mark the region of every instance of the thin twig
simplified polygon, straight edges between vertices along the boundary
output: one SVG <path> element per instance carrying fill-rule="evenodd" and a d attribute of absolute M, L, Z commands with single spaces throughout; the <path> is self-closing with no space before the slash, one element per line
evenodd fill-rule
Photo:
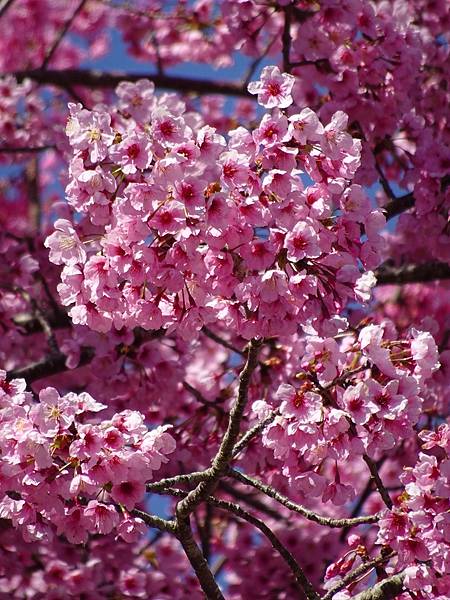
<path fill-rule="evenodd" d="M 252 62 L 248 69 L 247 73 L 243 81 L 243 88 L 246 89 L 254 74 L 258 66 L 264 59 L 270 51 L 275 43 L 279 38 L 278 32 L 271 41 L 267 45 L 263 52 L 254 60 Z"/>
<path fill-rule="evenodd" d="M 245 351 L 239 349 L 232 344 L 226 340 L 219 336 L 207 327 L 203 326 L 201 330 L 204 335 L 205 335 L 217 343 L 230 350 L 240 355 L 245 356 Z"/>
<path fill-rule="evenodd" d="M 320 596 L 316 592 L 300 566 L 290 552 L 272 530 L 262 521 L 246 511 L 236 504 L 226 501 L 208 497 L 207 502 L 212 504 L 217 507 L 232 513 L 255 526 L 271 543 L 274 549 L 277 551 L 287 564 L 292 572 L 299 587 L 304 593 L 309 600 L 320 600 Z"/>
<path fill-rule="evenodd" d="M 236 458 L 243 449 L 250 443 L 253 438 L 261 433 L 267 425 L 271 423 L 277 414 L 277 410 L 274 410 L 264 419 L 256 424 L 244 434 L 240 440 L 236 444 L 233 450 L 233 458 Z"/>
<path fill-rule="evenodd" d="M 370 470 L 372 477 L 379 492 L 386 506 L 390 509 L 392 509 L 393 505 L 391 498 L 380 477 L 377 463 L 366 454 L 364 454 L 363 458 Z"/>
<path fill-rule="evenodd" d="M 140 518 L 150 527 L 155 528 L 161 531 L 174 533 L 175 529 L 175 525 L 174 522 L 162 518 L 155 515 L 150 515 L 149 513 L 142 511 L 138 509 L 133 509 L 130 513 L 134 516 Z"/>
<path fill-rule="evenodd" d="M 164 490 L 164 489 L 174 485 L 180 485 L 186 484 L 188 485 L 197 483 L 206 479 L 207 476 L 205 471 L 200 471 L 187 474 L 182 474 L 172 477 L 165 478 L 155 482 L 148 483 L 146 487 L 147 491 L 151 492 L 153 491 Z"/>
<path fill-rule="evenodd" d="M 219 489 L 236 499 L 243 502 L 249 506 L 267 515 L 271 518 L 278 521 L 287 521 L 289 520 L 278 512 L 273 508 L 268 506 L 252 493 L 247 493 L 235 488 L 229 484 L 222 480 L 219 485 Z"/>
<path fill-rule="evenodd" d="M 282 46 L 283 68 L 284 72 L 289 73 L 291 69 L 290 56 L 290 51 L 292 42 L 291 31 L 292 9 L 290 5 L 284 6 L 284 25 L 282 35 Z"/>
<path fill-rule="evenodd" d="M 42 69 L 46 69 L 63 39 L 66 34 L 70 28 L 78 14 L 80 13 L 84 6 L 87 0 L 81 0 L 79 4 L 75 10 L 72 15 L 65 23 L 59 32 L 54 42 L 51 47 L 46 54 L 45 58 L 42 64 Z"/>

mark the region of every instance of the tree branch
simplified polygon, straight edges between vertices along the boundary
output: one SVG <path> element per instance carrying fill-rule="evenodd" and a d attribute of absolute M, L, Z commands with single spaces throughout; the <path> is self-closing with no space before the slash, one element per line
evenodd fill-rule
<path fill-rule="evenodd" d="M 345 588 L 350 584 L 358 579 L 363 575 L 367 573 L 375 567 L 380 565 L 386 562 L 395 556 L 395 552 L 390 552 L 389 554 L 385 554 L 364 563 L 343 577 L 341 581 L 330 589 L 322 598 L 321 600 L 332 600 L 334 595 Z"/>
<path fill-rule="evenodd" d="M 222 480 L 219 485 L 218 489 L 221 490 L 235 499 L 243 502 L 249 506 L 267 515 L 273 519 L 278 521 L 287 520 L 282 515 L 272 508 L 268 506 L 263 502 L 253 493 L 247 493 L 228 484 Z"/>
<path fill-rule="evenodd" d="M 272 422 L 277 414 L 277 410 L 274 410 L 264 419 L 256 424 L 244 434 L 240 440 L 236 444 L 233 450 L 233 458 L 236 458 L 239 454 L 250 442 L 255 436 L 262 432 L 267 425 Z"/>
<path fill-rule="evenodd" d="M 301 515 L 309 520 L 328 527 L 335 528 L 350 527 L 362 524 L 374 523 L 379 520 L 379 515 L 373 515 L 353 518 L 335 519 L 319 515 L 308 509 L 290 500 L 272 487 L 261 482 L 245 474 L 230 468 L 229 475 L 238 481 L 246 485 L 252 486 L 268 496 L 272 498 L 287 508 Z"/>
<path fill-rule="evenodd" d="M 196 574 L 202 588 L 208 600 L 225 600 L 223 595 L 218 586 L 205 558 L 202 553 L 193 536 L 191 527 L 188 518 L 178 519 L 175 531 L 176 536 L 180 542 Z"/>
<path fill-rule="evenodd" d="M 46 55 L 41 68 L 44 69 L 47 67 L 53 57 L 61 42 L 76 18 L 83 8 L 87 0 L 81 0 L 79 4 L 75 10 L 72 15 L 65 23 L 58 34 L 54 42 L 46 54 Z"/>
<path fill-rule="evenodd" d="M 22 368 L 15 369 L 7 373 L 7 379 L 10 380 L 17 378 L 23 378 L 30 384 L 37 380 L 69 370 L 66 366 L 65 363 L 67 357 L 61 353 L 53 355 Z M 82 349 L 79 362 L 78 367 L 84 366 L 90 363 L 94 355 L 93 349 L 87 347 Z"/>
<path fill-rule="evenodd" d="M 195 507 L 213 491 L 219 479 L 225 472 L 232 457 L 233 450 L 240 430 L 240 425 L 248 397 L 248 391 L 252 374 L 258 363 L 257 357 L 261 341 L 251 340 L 248 345 L 248 353 L 246 363 L 240 375 L 237 399 L 232 408 L 229 417 L 228 426 L 218 450 L 211 464 L 211 467 L 206 471 L 207 477 L 206 481 L 203 481 L 180 502 L 177 507 L 177 513 L 180 518 L 186 517 Z"/>
<path fill-rule="evenodd" d="M 253 525 L 263 533 L 271 543 L 273 547 L 280 555 L 288 565 L 294 576 L 296 581 L 300 588 L 305 594 L 308 600 L 320 600 L 320 596 L 316 592 L 301 568 L 293 556 L 276 535 L 265 523 L 243 509 L 238 505 L 230 502 L 210 497 L 206 501 L 217 507 L 233 513 Z"/>
<path fill-rule="evenodd" d="M 284 7 L 284 25 L 282 35 L 282 46 L 283 68 L 284 72 L 290 72 L 291 68 L 290 57 L 290 50 L 292 42 L 291 32 L 292 7 L 288 5 Z"/>
<path fill-rule="evenodd" d="M 178 76 L 164 75 L 156 73 L 110 72 L 96 70 L 80 69 L 52 70 L 37 69 L 20 71 L 8 73 L 20 82 L 26 79 L 30 79 L 40 84 L 57 86 L 65 89 L 69 86 L 81 86 L 93 89 L 98 88 L 114 88 L 122 81 L 129 81 L 134 82 L 146 78 L 151 79 L 156 86 L 165 89 L 172 89 L 179 92 L 189 92 L 201 94 L 220 94 L 230 96 L 241 96 L 251 98 L 247 90 L 243 89 L 240 83 L 214 81 L 202 79 L 194 79 Z"/>
<path fill-rule="evenodd" d="M 207 327 L 203 326 L 201 330 L 202 333 L 220 345 L 240 355 L 245 356 L 245 351 L 239 349 L 229 342 L 219 336 Z"/>
<path fill-rule="evenodd" d="M 405 589 L 403 584 L 405 576 L 405 573 L 403 572 L 382 581 L 370 589 L 362 592 L 353 597 L 352 600 L 394 600 Z"/>
<path fill-rule="evenodd" d="M 391 498 L 382 481 L 379 474 L 377 465 L 368 455 L 364 454 L 363 458 L 367 465 L 369 469 L 376 486 L 385 504 L 389 509 L 392 509 L 393 505 Z"/>
<path fill-rule="evenodd" d="M 0 147 L 0 154 L 5 153 L 36 153 L 57 148 L 53 145 L 44 145 L 42 146 L 30 147 L 26 146 L 10 147 Z"/>
<path fill-rule="evenodd" d="M 147 483 L 146 489 L 150 492 L 155 491 L 163 490 L 173 485 L 186 484 L 192 484 L 200 482 L 205 480 L 207 476 L 205 471 L 200 471 L 198 472 L 194 472 L 187 474 L 182 474 L 172 477 L 165 478 L 155 482 Z"/>
<path fill-rule="evenodd" d="M 174 533 L 175 525 L 173 521 L 166 520 L 159 517 L 155 515 L 150 515 L 149 513 L 142 511 L 138 509 L 133 509 L 130 513 L 134 516 L 140 518 L 150 527 L 158 529 L 161 531 Z"/>
<path fill-rule="evenodd" d="M 413 207 L 415 203 L 414 194 L 410 193 L 403 196 L 394 199 L 384 206 L 383 211 L 385 215 L 387 221 Z"/>
<path fill-rule="evenodd" d="M 379 267 L 375 274 L 378 285 L 414 283 L 417 282 L 427 282 L 435 280 L 450 279 L 450 264 L 435 261 L 416 265 L 414 264 L 404 265 L 397 267 L 386 264 Z"/>

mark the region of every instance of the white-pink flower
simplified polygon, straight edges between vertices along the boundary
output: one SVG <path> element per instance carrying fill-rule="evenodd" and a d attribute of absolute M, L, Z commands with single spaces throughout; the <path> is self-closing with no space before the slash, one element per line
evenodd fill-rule
<path fill-rule="evenodd" d="M 252 94 L 258 94 L 258 103 L 267 108 L 286 108 L 292 104 L 293 99 L 291 94 L 295 79 L 293 76 L 287 73 L 281 73 L 278 67 L 274 66 L 266 66 L 263 70 L 259 81 L 251 82 L 248 86 L 248 91 Z"/>
<path fill-rule="evenodd" d="M 54 225 L 56 231 L 45 239 L 44 246 L 50 249 L 49 259 L 52 263 L 60 265 L 60 264 L 73 265 L 77 263 L 84 263 L 86 259 L 86 252 L 75 230 L 70 222 L 64 219 L 58 219 Z"/>

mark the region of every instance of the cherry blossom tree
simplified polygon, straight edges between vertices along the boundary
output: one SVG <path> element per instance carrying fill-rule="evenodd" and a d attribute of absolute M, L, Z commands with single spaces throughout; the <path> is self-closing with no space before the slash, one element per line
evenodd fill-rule
<path fill-rule="evenodd" d="M 1 0 L 0 5 L 0 155 L 2 175 L 0 199 L 0 599 L 96 599 L 443 600 L 450 598 L 450 240 L 449 13 L 446 0 L 207 0 L 162 2 L 158 0 Z M 98 66 L 111 63 L 111 51 L 137 69 L 118 73 Z"/>

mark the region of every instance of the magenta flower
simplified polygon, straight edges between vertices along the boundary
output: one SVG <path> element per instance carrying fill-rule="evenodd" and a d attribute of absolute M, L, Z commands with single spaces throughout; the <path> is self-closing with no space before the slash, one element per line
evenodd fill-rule
<path fill-rule="evenodd" d="M 152 159 L 152 153 L 150 149 L 151 145 L 150 140 L 145 134 L 133 133 L 117 145 L 112 146 L 109 152 L 111 159 L 120 165 L 121 169 L 124 174 L 132 174 L 136 173 L 138 169 L 143 170 L 149 167 Z"/>
<path fill-rule="evenodd" d="M 322 400 L 319 394 L 312 392 L 299 390 L 288 384 L 281 384 L 278 389 L 275 395 L 276 399 L 281 402 L 280 407 L 280 412 L 283 416 L 295 418 L 298 423 L 312 423 L 319 422 L 324 418 L 322 413 L 323 407 Z"/>
<path fill-rule="evenodd" d="M 118 484 L 114 485 L 111 491 L 111 495 L 114 501 L 121 504 L 131 511 L 135 506 L 143 497 L 145 493 L 145 484 L 141 481 L 131 480 L 133 481 L 124 481 Z"/>
<path fill-rule="evenodd" d="M 306 222 L 300 222 L 295 225 L 292 231 L 287 234 L 285 240 L 285 247 L 287 250 L 287 257 L 289 260 L 296 261 L 300 260 L 306 257 L 313 258 L 319 257 L 321 253 L 321 249 L 319 245 L 319 238 L 314 228 Z"/>
<path fill-rule="evenodd" d="M 101 534 L 108 534 L 114 529 L 119 522 L 119 515 L 115 507 L 101 503 L 95 500 L 91 500 L 88 504 L 84 511 L 84 515 L 88 518 L 91 519 L 94 524 L 96 531 Z"/>

